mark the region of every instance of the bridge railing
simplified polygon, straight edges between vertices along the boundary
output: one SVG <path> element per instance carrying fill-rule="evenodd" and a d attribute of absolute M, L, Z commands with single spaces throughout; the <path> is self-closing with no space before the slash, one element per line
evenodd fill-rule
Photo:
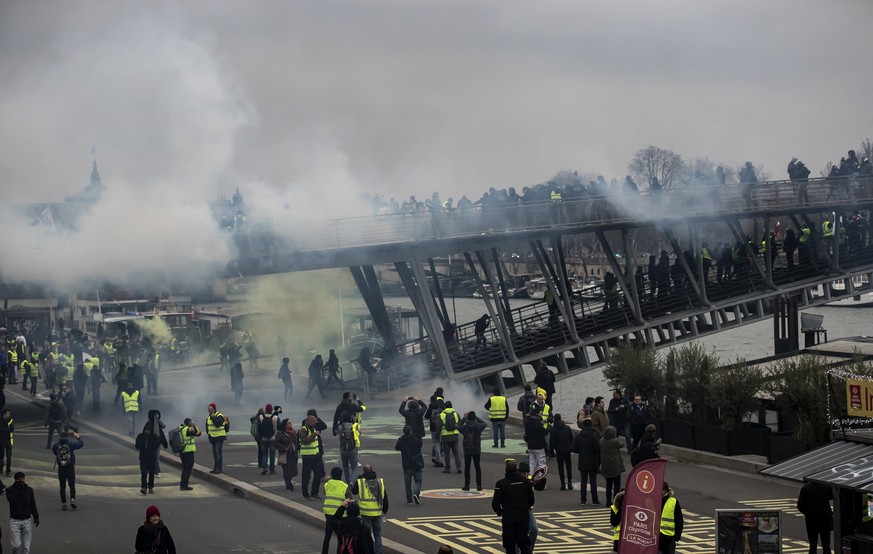
<path fill-rule="evenodd" d="M 684 216 L 688 217 L 730 213 L 742 214 L 751 211 L 770 211 L 783 209 L 814 208 L 829 211 L 836 207 L 850 210 L 856 203 L 873 200 L 873 177 L 849 177 L 811 179 L 807 181 L 770 181 L 749 185 L 703 186 L 633 194 L 618 193 L 599 197 L 565 195 L 560 202 L 519 203 L 511 206 L 477 207 L 473 209 L 414 213 L 401 213 L 308 222 L 301 224 L 300 241 L 285 245 L 293 251 L 317 251 L 402 242 L 479 236 L 510 231 L 536 230 L 566 226 L 578 226 L 640 221 L 657 221 L 664 218 Z"/>

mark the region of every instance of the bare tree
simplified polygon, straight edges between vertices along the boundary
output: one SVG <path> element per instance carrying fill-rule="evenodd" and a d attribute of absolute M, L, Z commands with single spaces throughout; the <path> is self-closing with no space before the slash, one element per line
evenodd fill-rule
<path fill-rule="evenodd" d="M 653 178 L 657 178 L 663 189 L 669 189 L 674 187 L 682 177 L 685 170 L 685 163 L 679 155 L 670 150 L 665 150 L 652 145 L 636 152 L 628 166 L 628 170 L 637 182 L 641 190 L 647 190 Z"/>
<path fill-rule="evenodd" d="M 866 138 L 866 139 L 862 141 L 857 153 L 858 159 L 862 160 L 866 158 L 873 159 L 873 142 L 870 138 Z"/>

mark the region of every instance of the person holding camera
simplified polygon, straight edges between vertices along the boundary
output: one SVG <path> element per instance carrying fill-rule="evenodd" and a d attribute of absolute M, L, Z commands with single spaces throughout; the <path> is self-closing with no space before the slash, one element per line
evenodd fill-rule
<path fill-rule="evenodd" d="M 73 510 L 77 509 L 75 485 L 75 456 L 74 451 L 82 448 L 84 444 L 75 427 L 71 427 L 69 431 L 62 431 L 57 443 L 52 446 L 52 450 L 55 456 L 55 461 L 57 468 L 60 487 L 60 494 L 62 505 L 62 510 L 67 511 L 66 494 L 67 483 L 69 484 L 70 500 L 70 505 Z M 73 440 L 69 440 L 71 436 Z"/>

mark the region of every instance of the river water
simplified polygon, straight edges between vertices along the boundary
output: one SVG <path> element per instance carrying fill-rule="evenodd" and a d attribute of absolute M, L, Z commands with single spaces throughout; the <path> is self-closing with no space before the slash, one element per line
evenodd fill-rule
<path fill-rule="evenodd" d="M 699 339 L 708 351 L 713 350 L 723 363 L 733 362 L 739 356 L 749 361 L 774 354 L 772 318 L 752 323 L 736 329 L 725 331 Z M 803 312 L 824 315 L 822 327 L 827 330 L 829 340 L 855 336 L 873 336 L 873 307 L 854 308 L 822 306 L 808 309 Z M 575 414 L 586 396 L 612 398 L 600 369 L 594 369 L 583 374 L 559 381 L 556 385 L 555 407 L 558 413 Z M 473 321 L 487 311 L 482 299 L 471 298 L 448 298 L 447 307 L 454 321 L 461 323 Z M 412 309 L 412 302 L 406 297 L 385 297 L 387 307 L 398 306 Z M 514 308 L 533 302 L 525 299 L 510 299 L 510 305 Z"/>

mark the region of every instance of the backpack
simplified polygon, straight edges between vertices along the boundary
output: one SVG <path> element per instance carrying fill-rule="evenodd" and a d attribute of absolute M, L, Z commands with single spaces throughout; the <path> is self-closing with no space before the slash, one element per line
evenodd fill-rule
<path fill-rule="evenodd" d="M 445 427 L 447 431 L 453 432 L 457 430 L 457 417 L 454 411 L 450 411 L 446 413 L 445 422 Z"/>
<path fill-rule="evenodd" d="M 270 415 L 270 416 L 265 415 L 260 421 L 260 436 L 262 440 L 271 440 L 274 438 L 275 434 L 274 416 Z"/>
<path fill-rule="evenodd" d="M 474 432 L 472 429 L 468 428 L 464 434 L 463 441 L 463 448 L 466 450 L 475 450 L 475 441 Z M 448 415 L 447 420 L 448 422 Z"/>
<path fill-rule="evenodd" d="M 356 554 L 362 552 L 358 547 L 358 543 L 359 543 L 357 534 L 353 535 L 347 535 L 339 534 L 338 539 L 339 543 L 337 552 L 340 554 Z"/>
<path fill-rule="evenodd" d="M 352 425 L 353 424 L 345 423 L 342 426 L 340 438 L 340 450 L 343 452 L 349 452 L 355 449 L 356 445 L 354 438 L 354 433 Z"/>
<path fill-rule="evenodd" d="M 253 438 L 257 440 L 260 438 L 259 423 L 258 418 L 260 417 L 257 415 L 250 417 L 250 434 Z"/>
<path fill-rule="evenodd" d="M 177 428 L 174 428 L 169 431 L 168 435 L 168 439 L 170 448 L 173 453 L 179 453 L 183 450 L 184 446 L 183 440 L 181 434 L 181 429 Z"/>
<path fill-rule="evenodd" d="M 67 443 L 59 444 L 56 455 L 56 462 L 59 467 L 65 467 L 71 464 L 72 460 L 72 451 Z"/>

